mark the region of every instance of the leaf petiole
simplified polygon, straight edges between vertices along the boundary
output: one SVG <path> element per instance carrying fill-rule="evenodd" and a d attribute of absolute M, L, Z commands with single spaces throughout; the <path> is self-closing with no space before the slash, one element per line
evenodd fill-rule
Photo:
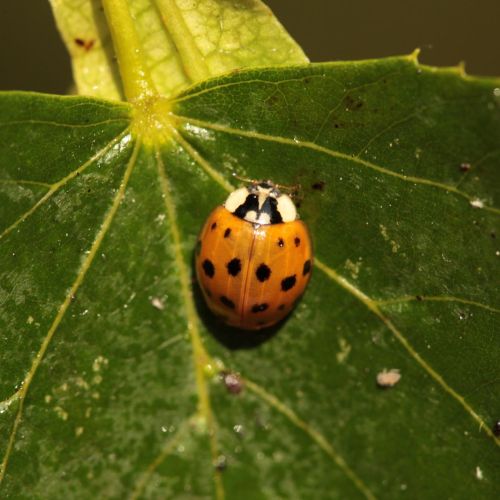
<path fill-rule="evenodd" d="M 104 11 L 108 22 L 108 26 L 111 33 L 115 52 L 118 62 L 126 98 L 131 102 L 154 96 L 158 94 L 150 75 L 149 69 L 145 66 L 142 51 L 142 47 L 126 0 L 103 0 Z"/>

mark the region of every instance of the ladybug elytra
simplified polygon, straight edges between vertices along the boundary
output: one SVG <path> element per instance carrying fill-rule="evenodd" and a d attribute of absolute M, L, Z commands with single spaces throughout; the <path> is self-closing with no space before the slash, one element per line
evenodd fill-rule
<path fill-rule="evenodd" d="M 211 311 L 229 325 L 243 329 L 256 330 L 272 326 L 288 315 L 305 290 L 310 278 L 312 266 L 312 244 L 307 227 L 298 217 L 295 205 L 290 197 L 282 192 L 271 181 L 253 182 L 247 187 L 237 189 L 229 195 L 223 206 L 216 207 L 209 216 L 200 234 L 196 254 L 196 274 L 206 302 Z"/>

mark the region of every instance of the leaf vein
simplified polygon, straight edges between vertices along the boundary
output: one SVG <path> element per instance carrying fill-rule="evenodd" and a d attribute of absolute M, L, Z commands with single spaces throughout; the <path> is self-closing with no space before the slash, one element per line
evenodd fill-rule
<path fill-rule="evenodd" d="M 187 123 L 224 133 L 281 144 L 307 149 L 333 157 L 352 162 L 358 165 L 378 172 L 382 174 L 394 177 L 406 182 L 431 186 L 454 194 L 464 198 L 470 202 L 474 201 L 476 198 L 468 194 L 457 189 L 453 186 L 433 180 L 403 174 L 396 172 L 353 155 L 330 149 L 326 147 L 318 145 L 313 142 L 279 136 L 275 136 L 254 131 L 247 131 L 188 117 L 179 115 L 172 114 L 172 118 L 181 122 Z M 500 208 L 485 206 L 481 209 L 500 214 Z"/>
<path fill-rule="evenodd" d="M 106 214 L 93 243 L 79 270 L 77 275 L 57 313 L 55 318 L 48 331 L 35 357 L 29 370 L 21 384 L 21 388 L 19 394 L 19 407 L 12 427 L 7 446 L 0 468 L 0 485 L 2 484 L 17 433 L 18 428 L 22 419 L 24 403 L 31 384 L 36 374 L 39 367 L 42 362 L 53 337 L 64 317 L 72 301 L 72 298 L 76 293 L 82 284 L 87 273 L 110 227 L 124 196 L 128 181 L 135 165 L 135 161 L 139 150 L 140 142 L 137 141 L 129 161 L 119 188 L 114 198 L 110 208 Z"/>
<path fill-rule="evenodd" d="M 113 147 L 123 139 L 129 132 L 129 128 L 126 128 L 121 134 L 114 138 L 100 150 L 96 152 L 93 156 L 80 166 L 58 181 L 51 185 L 49 190 L 29 209 L 25 212 L 14 222 L 1 233 L 0 234 L 0 240 L 8 234 L 20 224 L 26 220 L 30 216 L 62 187 L 66 185 L 71 180 L 84 171 L 92 164 L 103 156 Z"/>
<path fill-rule="evenodd" d="M 458 297 L 450 296 L 425 296 L 416 294 L 418 295 L 411 295 L 393 298 L 390 299 L 374 300 L 375 305 L 383 307 L 384 306 L 408 302 L 419 302 L 417 303 L 426 302 L 456 302 L 477 307 L 496 313 L 500 313 L 500 309 L 496 308 L 492 306 L 475 301 Z"/>
<path fill-rule="evenodd" d="M 159 148 L 157 146 L 155 153 L 159 182 L 163 196 L 164 203 L 173 242 L 172 245 L 174 250 L 176 265 L 179 271 L 180 291 L 184 304 L 187 328 L 193 351 L 193 358 L 198 399 L 198 413 L 206 422 L 209 434 L 211 456 L 214 464 L 218 454 L 218 447 L 215 420 L 211 409 L 209 389 L 206 379 L 204 368 L 210 358 L 205 349 L 199 332 L 197 316 L 191 289 L 189 273 L 182 252 L 181 234 L 177 222 L 176 209 L 165 167 Z M 221 472 L 213 467 L 216 499 L 223 500 L 225 496 Z"/>
<path fill-rule="evenodd" d="M 236 82 L 232 82 L 203 88 L 194 92 L 190 89 L 176 97 L 169 99 L 169 103 L 178 103 L 217 90 L 239 86 L 257 84 L 271 85 L 275 87 L 285 84 L 295 82 L 303 82 L 306 80 L 314 78 L 327 79 L 335 82 L 338 86 L 342 86 L 339 82 L 330 76 L 323 74 L 313 74 L 298 78 L 292 78 L 279 81 L 275 81 L 262 79 L 254 79 Z M 202 83 L 193 88 L 198 88 L 204 85 L 204 83 Z"/>
<path fill-rule="evenodd" d="M 216 182 L 227 191 L 230 192 L 234 190 L 234 186 L 230 183 L 206 160 L 198 152 L 187 139 L 182 136 L 176 128 L 172 128 L 172 133 L 179 144 L 204 171 Z"/>
<path fill-rule="evenodd" d="M 364 495 L 368 499 L 374 500 L 375 497 L 368 487 L 363 482 L 348 465 L 343 458 L 334 448 L 320 432 L 313 428 L 300 418 L 294 411 L 279 400 L 273 395 L 257 384 L 245 378 L 245 386 L 255 394 L 288 419 L 292 423 L 306 433 L 333 461 Z"/>
<path fill-rule="evenodd" d="M 121 118 L 111 119 L 85 124 L 78 124 L 62 123 L 53 121 L 37 120 L 20 120 L 14 121 L 0 122 L 0 127 L 5 127 L 13 125 L 23 125 L 27 124 L 34 125 L 47 125 L 56 127 L 75 128 L 90 128 L 96 126 L 103 125 L 107 125 L 112 123 L 121 122 L 130 122 L 129 118 Z"/>
<path fill-rule="evenodd" d="M 189 427 L 189 425 L 193 423 L 195 415 L 190 416 L 192 417 L 187 418 L 180 424 L 178 429 L 174 435 L 167 441 L 162 451 L 148 466 L 137 482 L 130 497 L 130 500 L 134 500 L 138 499 L 146 487 L 148 482 L 155 471 L 172 453 L 175 447 L 185 435 Z"/>
<path fill-rule="evenodd" d="M 329 278 L 355 297 L 369 309 L 386 327 L 400 343 L 408 353 L 441 388 L 457 402 L 461 405 L 464 409 L 479 425 L 490 438 L 494 441 L 496 445 L 500 446 L 500 438 L 495 436 L 493 432 L 481 417 L 467 402 L 464 397 L 449 385 L 444 379 L 415 349 L 404 335 L 380 309 L 378 303 L 365 294 L 346 279 L 316 257 L 315 260 L 315 266 L 323 272 Z"/>
<path fill-rule="evenodd" d="M 320 127 L 312 142 L 316 142 L 320 136 L 333 113 L 340 107 L 346 98 L 348 96 L 355 92 L 378 84 L 385 79 L 389 78 L 395 75 L 399 74 L 399 72 L 391 72 L 383 75 L 379 78 L 373 81 L 354 87 L 349 88 L 343 93 L 338 102 L 328 113 L 325 118 Z"/>
<path fill-rule="evenodd" d="M 28 185 L 32 185 L 41 187 L 50 188 L 52 187 L 52 184 L 47 183 L 43 182 L 28 180 L 6 179 L 0 179 L 0 184 L 13 184 Z"/>

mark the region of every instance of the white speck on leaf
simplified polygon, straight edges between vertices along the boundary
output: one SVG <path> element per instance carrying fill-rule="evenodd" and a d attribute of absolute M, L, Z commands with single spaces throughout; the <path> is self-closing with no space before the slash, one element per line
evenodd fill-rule
<path fill-rule="evenodd" d="M 109 363 L 108 359 L 103 356 L 98 356 L 94 361 L 92 366 L 92 370 L 95 372 L 99 372 L 100 371 L 102 367 L 106 367 Z"/>
<path fill-rule="evenodd" d="M 395 386 L 401 379 L 401 375 L 399 369 L 393 369 L 387 370 L 385 369 L 377 374 L 376 380 L 379 387 L 388 388 Z"/>
<path fill-rule="evenodd" d="M 475 208 L 484 208 L 484 203 L 482 200 L 478 199 L 474 199 L 470 201 L 470 205 Z"/>
<path fill-rule="evenodd" d="M 159 310 L 164 310 L 164 306 L 165 307 L 163 302 L 160 298 L 156 297 L 154 297 L 153 299 L 152 297 L 151 303 L 153 306 L 154 307 Z"/>
<path fill-rule="evenodd" d="M 391 240 L 389 236 L 387 231 L 387 227 L 381 224 L 379 226 L 381 234 L 385 241 L 387 241 L 390 243 L 392 252 L 397 253 L 400 247 L 400 246 L 395 240 Z"/>
<path fill-rule="evenodd" d="M 60 418 L 64 421 L 66 421 L 68 418 L 68 412 L 66 411 L 61 407 L 60 406 L 56 406 L 55 408 L 54 406 L 54 411 L 57 415 Z"/>
<path fill-rule="evenodd" d="M 477 465 L 475 472 L 476 477 L 478 480 L 482 480 L 484 478 L 482 469 L 478 466 Z"/>
<path fill-rule="evenodd" d="M 349 259 L 347 259 L 344 265 L 345 269 L 349 271 L 353 279 L 357 279 L 362 265 L 362 262 L 359 261 L 355 263 Z"/>

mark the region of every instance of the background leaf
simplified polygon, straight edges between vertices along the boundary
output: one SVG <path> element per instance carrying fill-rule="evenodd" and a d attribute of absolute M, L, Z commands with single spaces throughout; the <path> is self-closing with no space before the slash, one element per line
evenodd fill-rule
<path fill-rule="evenodd" d="M 135 126 L 131 136 L 129 106 L 81 98 L 59 98 L 27 94 L 2 94 L 0 107 L 1 239 L 0 312 L 1 350 L 0 443 L 3 459 L 1 492 L 4 497 L 146 497 L 309 498 L 406 497 L 496 498 L 499 440 L 491 430 L 500 413 L 498 402 L 500 348 L 496 336 L 498 308 L 498 175 L 500 124 L 498 81 L 466 78 L 456 70 L 436 70 L 419 66 L 412 57 L 386 60 L 249 71 L 205 82 L 173 100 L 165 123 L 172 125 L 168 142 L 154 143 Z M 311 228 L 318 259 L 309 290 L 289 321 L 272 331 L 255 334 L 220 327 L 207 312 L 192 281 L 192 254 L 199 228 L 213 206 L 225 198 L 232 172 L 302 186 L 301 215 Z M 376 386 L 376 375 L 385 368 L 398 368 L 403 378 L 394 388 L 383 391 Z M 220 371 L 240 372 L 242 392 L 229 393 Z"/>
<path fill-rule="evenodd" d="M 162 95 L 169 96 L 178 92 L 191 84 L 237 68 L 267 65 L 279 65 L 303 63 L 308 61 L 302 50 L 288 34 L 269 9 L 259 0 L 232 1 L 228 0 L 136 0 L 128 6 L 142 50 L 142 61 L 150 73 L 156 88 Z M 123 91 L 109 29 L 100 0 L 50 0 L 59 29 L 70 54 L 78 93 L 90 96 L 114 99 L 123 99 Z"/>

